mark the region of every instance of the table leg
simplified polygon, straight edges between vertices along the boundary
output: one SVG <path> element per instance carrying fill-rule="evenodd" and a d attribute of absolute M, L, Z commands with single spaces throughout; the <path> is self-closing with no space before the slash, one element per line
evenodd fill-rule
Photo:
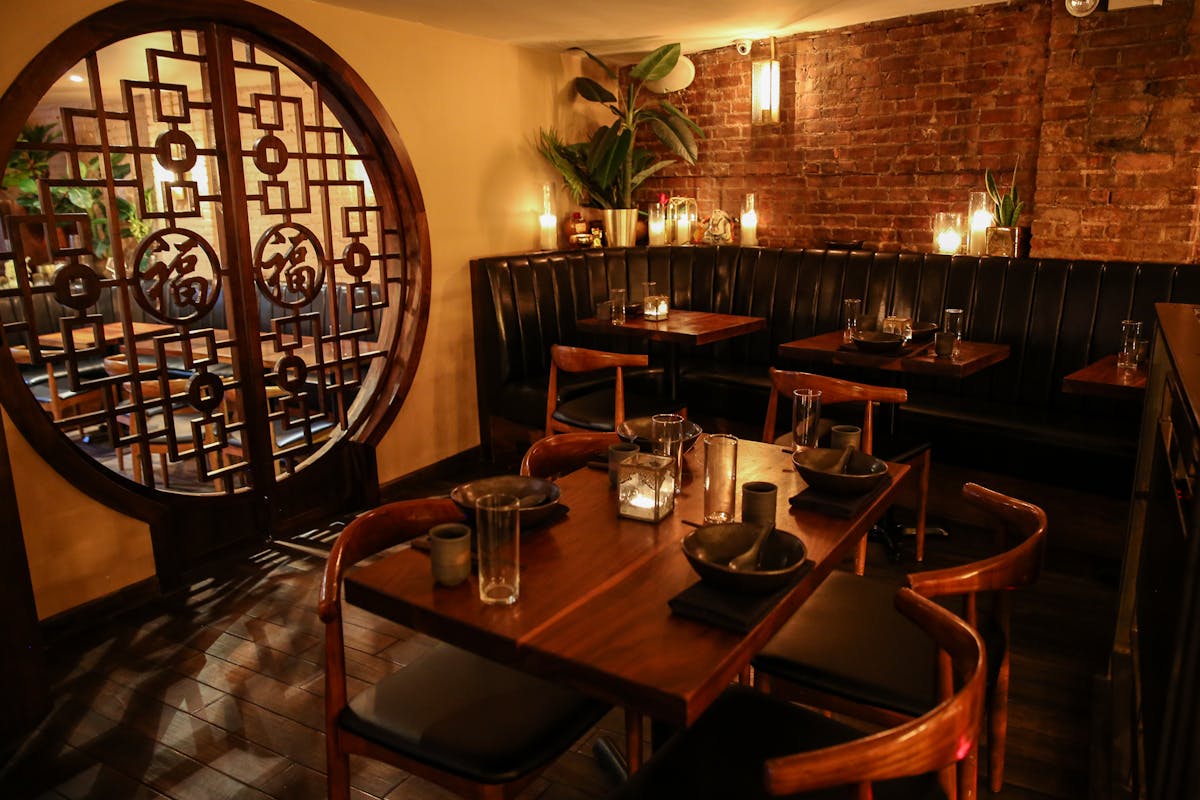
<path fill-rule="evenodd" d="M 675 401 L 678 396 L 677 388 L 678 380 L 678 345 L 670 342 L 667 346 L 667 352 L 666 356 L 667 362 L 668 388 L 669 397 L 671 401 Z"/>

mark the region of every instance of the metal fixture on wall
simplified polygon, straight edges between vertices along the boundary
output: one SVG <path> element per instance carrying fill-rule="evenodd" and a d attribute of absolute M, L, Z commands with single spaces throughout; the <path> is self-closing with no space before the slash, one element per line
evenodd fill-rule
<path fill-rule="evenodd" d="M 1066 11 L 1077 18 L 1087 16 L 1096 11 L 1107 12 L 1147 6 L 1161 6 L 1164 0 L 1065 0 Z"/>
<path fill-rule="evenodd" d="M 780 122 L 780 63 L 776 58 L 774 36 L 770 41 L 770 58 L 752 62 L 752 124 L 757 125 L 774 124 Z M 740 43 L 737 51 L 742 52 Z"/>

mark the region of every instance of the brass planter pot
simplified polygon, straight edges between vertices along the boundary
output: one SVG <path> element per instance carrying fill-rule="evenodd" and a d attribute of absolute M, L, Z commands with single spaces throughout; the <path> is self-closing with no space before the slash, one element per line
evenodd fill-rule
<path fill-rule="evenodd" d="M 985 250 L 986 255 L 1019 258 L 1028 257 L 1030 250 L 1030 228 L 1026 226 L 1007 227 L 993 226 L 986 229 Z"/>
<path fill-rule="evenodd" d="M 638 216 L 638 212 L 636 208 L 630 209 L 602 209 L 602 216 L 608 247 L 633 247 L 636 240 L 636 227 Z"/>

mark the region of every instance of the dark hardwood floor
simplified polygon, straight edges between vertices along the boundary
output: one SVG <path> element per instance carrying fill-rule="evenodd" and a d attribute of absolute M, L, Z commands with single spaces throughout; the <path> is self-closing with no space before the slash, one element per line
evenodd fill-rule
<path fill-rule="evenodd" d="M 55 699 L 53 713 L 0 773 L 0 798 L 180 798 L 281 798 L 323 798 L 322 629 L 315 612 L 321 560 L 295 552 L 264 548 L 221 563 L 186 590 L 82 631 L 61 634 L 48 645 Z M 1103 671 L 1111 635 L 1116 576 L 1109 527 L 1124 528 L 1124 503 L 1023 487 L 1047 506 L 1051 521 L 1051 551 L 1040 583 L 1015 597 L 1013 678 L 1007 785 L 998 798 L 1078 798 L 1087 797 L 1092 676 Z M 435 642 L 397 625 L 349 608 L 346 623 L 352 691 L 421 657 Z M 592 755 L 592 741 L 606 731 L 621 741 L 622 719 L 615 711 L 527 790 L 524 797 L 563 800 L 603 796 L 614 784 Z M 379 763 L 356 760 L 352 765 L 355 797 L 414 800 L 449 796 L 432 785 Z M 930 538 L 930 566 L 975 558 L 991 549 L 991 538 L 967 526 L 948 520 L 952 536 Z M 935 495 L 952 501 L 964 475 L 939 469 Z M 1089 548 L 1055 546 L 1057 541 L 1100 543 Z M 911 539 L 904 544 L 905 567 L 911 567 Z"/>

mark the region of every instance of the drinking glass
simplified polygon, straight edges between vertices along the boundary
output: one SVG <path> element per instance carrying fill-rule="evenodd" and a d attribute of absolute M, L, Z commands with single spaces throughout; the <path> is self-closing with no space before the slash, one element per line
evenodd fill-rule
<path fill-rule="evenodd" d="M 626 321 L 626 311 L 625 290 L 621 288 L 610 289 L 610 300 L 612 304 L 611 322 L 615 325 L 623 325 Z"/>
<path fill-rule="evenodd" d="M 964 326 L 964 313 L 962 309 L 958 308 L 948 308 L 945 310 L 943 331 L 954 335 L 954 344 L 951 358 L 958 358 L 960 349 L 959 342 L 963 340 Z"/>
<path fill-rule="evenodd" d="M 793 393 L 793 408 L 792 421 L 793 447 L 794 451 L 816 447 L 818 443 L 819 427 L 821 412 L 821 391 L 809 389 L 795 389 Z"/>
<path fill-rule="evenodd" d="M 704 521 L 709 524 L 730 522 L 734 520 L 736 498 L 735 491 L 736 487 L 737 437 L 727 434 L 713 434 L 706 437 L 704 447 L 705 466 L 704 477 Z"/>
<path fill-rule="evenodd" d="M 651 436 L 655 454 L 672 458 L 676 494 L 680 493 L 681 466 L 682 458 L 682 433 L 684 417 L 677 414 L 656 414 L 651 417 Z"/>
<path fill-rule="evenodd" d="M 852 336 L 858 332 L 858 327 L 862 304 L 862 300 L 858 298 L 850 298 L 844 300 L 844 319 L 843 342 L 851 342 Z"/>
<path fill-rule="evenodd" d="M 1118 354 L 1117 363 L 1118 368 L 1127 369 L 1136 368 L 1138 359 L 1137 348 L 1137 343 L 1141 335 L 1142 323 L 1136 320 L 1122 320 L 1121 325 L 1121 346 Z"/>
<path fill-rule="evenodd" d="M 497 605 L 510 605 L 517 601 L 519 594 L 519 501 L 516 496 L 508 494 L 490 494 L 479 497 L 476 501 L 476 516 L 478 551 L 479 594 L 482 602 Z"/>

